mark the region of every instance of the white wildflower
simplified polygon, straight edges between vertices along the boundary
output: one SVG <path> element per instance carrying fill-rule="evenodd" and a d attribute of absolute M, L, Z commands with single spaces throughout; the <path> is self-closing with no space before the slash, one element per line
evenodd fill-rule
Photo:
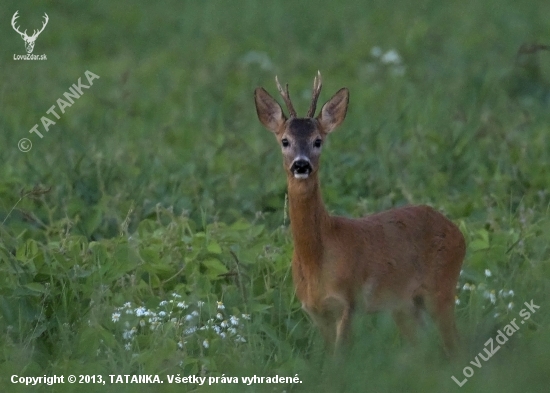
<path fill-rule="evenodd" d="M 246 339 L 240 335 L 237 335 L 236 339 L 235 337 L 235 342 L 242 342 L 242 343 L 246 342 Z"/>
<path fill-rule="evenodd" d="M 126 351 L 130 351 L 131 349 L 131 343 L 126 343 L 125 346 L 124 345 Z"/>
<path fill-rule="evenodd" d="M 233 326 L 237 326 L 239 323 L 239 319 L 234 315 L 233 314 L 230 318 L 230 322 Z"/>
<path fill-rule="evenodd" d="M 165 300 L 164 300 L 160 302 L 159 305 L 160 306 L 165 306 L 168 302 Z"/>
<path fill-rule="evenodd" d="M 189 306 L 184 302 L 186 301 L 181 301 L 183 302 L 178 302 L 177 305 L 178 308 L 187 309 Z"/>
<path fill-rule="evenodd" d="M 401 58 L 397 51 L 393 49 L 392 49 L 384 53 L 381 57 L 381 62 L 387 64 L 400 64 L 401 62 Z"/>
<path fill-rule="evenodd" d="M 127 308 L 131 308 L 131 302 L 128 302 L 124 303 L 123 307 Z"/>
<path fill-rule="evenodd" d="M 132 340 L 134 335 L 136 331 L 135 328 L 130 329 L 132 330 L 125 330 L 123 333 L 123 339 L 126 340 Z"/>
<path fill-rule="evenodd" d="M 250 315 L 248 314 L 242 314 L 242 318 L 246 320 L 250 320 Z"/>
<path fill-rule="evenodd" d="M 165 317 L 166 316 L 166 312 L 162 311 L 160 311 L 158 315 L 161 317 Z"/>
<path fill-rule="evenodd" d="M 499 296 L 503 298 L 512 297 L 514 296 L 514 291 L 512 290 L 507 291 L 502 289 L 499 292 Z"/>
<path fill-rule="evenodd" d="M 492 304 L 496 304 L 496 299 L 495 292 L 496 291 L 492 290 L 489 296 L 490 300 Z"/>
<path fill-rule="evenodd" d="M 136 316 L 140 317 L 143 316 L 147 316 L 147 309 L 146 311 L 145 307 L 139 307 L 135 309 L 135 312 Z"/>
<path fill-rule="evenodd" d="M 198 301 L 197 304 L 198 307 L 202 307 L 205 303 L 202 301 Z"/>
<path fill-rule="evenodd" d="M 220 310 L 224 310 L 225 308 L 224 304 L 220 301 L 218 301 L 217 304 L 217 309 Z"/>
<path fill-rule="evenodd" d="M 217 313 L 216 318 L 219 320 L 223 320 L 224 318 L 222 314 L 221 313 Z"/>
<path fill-rule="evenodd" d="M 153 321 L 150 326 L 150 330 L 155 330 L 160 326 L 160 322 L 156 321 Z"/>
<path fill-rule="evenodd" d="M 112 321 L 114 322 L 118 322 L 120 318 L 120 315 L 122 315 L 118 312 L 114 312 L 112 315 Z"/>
<path fill-rule="evenodd" d="M 196 326 L 192 326 L 190 327 L 183 332 L 187 335 L 189 335 L 195 333 L 197 331 L 197 327 Z"/>
<path fill-rule="evenodd" d="M 206 339 L 205 339 L 202 344 L 204 348 L 209 348 L 209 341 Z"/>
<path fill-rule="evenodd" d="M 221 322 L 220 325 L 223 328 L 227 328 L 229 325 L 228 321 L 226 320 L 225 320 Z"/>
<path fill-rule="evenodd" d="M 491 277 L 492 275 L 491 271 L 489 269 L 485 269 L 485 276 L 487 277 Z"/>

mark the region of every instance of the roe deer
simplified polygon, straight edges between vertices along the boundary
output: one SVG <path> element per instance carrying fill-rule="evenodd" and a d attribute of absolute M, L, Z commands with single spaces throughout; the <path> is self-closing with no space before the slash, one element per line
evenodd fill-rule
<path fill-rule="evenodd" d="M 359 307 L 365 307 L 367 312 L 390 310 L 401 332 L 410 339 L 414 339 L 414 329 L 424 308 L 430 314 L 438 326 L 446 353 L 451 354 L 456 347 L 458 338 L 454 317 L 455 289 L 465 253 L 465 240 L 459 228 L 439 212 L 428 206 L 409 206 L 397 208 L 358 219 L 353 219 L 329 215 L 322 200 L 318 174 L 321 149 L 325 139 L 345 118 L 350 94 L 346 88 L 340 89 L 322 108 L 315 118 L 316 105 L 322 86 L 320 72 L 314 79 L 312 102 L 305 118 L 298 117 L 290 99 L 288 86 L 283 90 L 276 77 L 277 87 L 289 111 L 289 118 L 285 116 L 280 105 L 261 86 L 255 89 L 255 103 L 259 121 L 275 135 L 282 148 L 283 162 L 287 177 L 290 223 L 294 246 L 292 270 L 296 293 L 304 309 L 318 326 L 329 348 L 337 348 L 348 336 L 353 312 Z"/>

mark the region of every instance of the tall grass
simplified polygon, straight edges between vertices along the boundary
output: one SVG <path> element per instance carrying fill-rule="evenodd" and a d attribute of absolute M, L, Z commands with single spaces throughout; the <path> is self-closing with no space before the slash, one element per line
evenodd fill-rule
<path fill-rule="evenodd" d="M 548 385 L 549 317 L 549 164 L 550 52 L 530 50 L 523 44 L 548 43 L 550 3 L 542 1 L 347 1 L 343 3 L 222 1 L 149 3 L 67 2 L 63 4 L 7 1 L 0 10 L 0 20 L 9 21 L 17 9 L 22 30 L 38 26 L 45 11 L 51 20 L 36 42 L 34 54 L 47 54 L 47 61 L 14 61 L 13 53 L 24 54 L 23 42 L 7 23 L 2 24 L 0 108 L 0 386 L 7 391 L 235 391 L 310 391 L 333 392 L 370 391 L 542 391 Z M 319 69 L 325 82 L 321 102 L 342 86 L 350 88 L 351 98 L 347 121 L 329 139 L 322 158 L 321 177 L 324 200 L 334 214 L 358 216 L 410 203 L 427 203 L 444 212 L 459 225 L 468 240 L 468 252 L 457 292 L 456 310 L 462 339 L 462 353 L 452 362 L 443 358 L 435 329 L 428 323 L 420 344 L 414 348 L 402 340 L 388 315 L 359 315 L 354 325 L 354 346 L 343 359 L 326 357 L 320 338 L 295 297 L 290 273 L 292 246 L 285 211 L 285 182 L 277 146 L 257 120 L 251 93 L 259 84 L 274 93 L 274 75 L 288 82 L 299 114 L 307 108 L 313 76 Z M 299 376 L 301 384 L 216 385 L 168 384 L 166 374 L 186 376 Z M 531 300 L 541 308 L 479 369 L 470 364 L 489 338 L 496 336 Z M 88 70 L 101 77 L 68 109 L 45 133 L 40 122 L 52 105 Z M 108 383 L 28 387 L 10 382 L 11 376 L 55 375 L 101 374 Z M 162 376 L 164 385 L 111 384 L 109 374 L 148 374 Z M 463 368 L 469 366 L 476 372 L 460 389 L 451 377 L 463 380 Z M 22 154 L 16 144 L 23 136 L 32 140 L 32 151 Z M 27 132 L 37 123 L 44 138 Z"/>

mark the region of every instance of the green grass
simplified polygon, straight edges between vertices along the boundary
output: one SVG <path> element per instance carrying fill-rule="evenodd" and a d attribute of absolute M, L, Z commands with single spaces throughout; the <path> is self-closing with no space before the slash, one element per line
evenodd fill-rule
<path fill-rule="evenodd" d="M 0 11 L 2 46 L 0 61 L 0 357 L 0 391 L 139 391 L 436 392 L 541 392 L 547 390 L 550 343 L 549 276 L 550 52 L 517 53 L 522 44 L 550 44 L 549 1 L 348 1 L 344 3 L 222 1 L 149 3 L 76 2 L 19 2 L 8 0 Z M 324 79 L 323 102 L 342 86 L 350 88 L 350 107 L 344 125 L 330 137 L 323 154 L 321 176 L 324 201 L 334 214 L 359 216 L 410 203 L 426 203 L 438 208 L 460 226 L 469 244 L 460 284 L 456 312 L 462 339 L 461 354 L 453 362 L 444 361 L 434 328 L 429 323 L 420 345 L 413 348 L 403 341 L 387 314 L 359 316 L 354 325 L 354 346 L 344 359 L 327 360 L 320 338 L 295 297 L 290 273 L 292 245 L 284 209 L 286 187 L 278 145 L 256 118 L 252 90 L 260 85 L 275 94 L 274 75 L 287 82 L 299 113 L 306 113 L 313 77 L 319 69 Z M 299 376 L 302 384 L 197 385 L 70 384 L 35 387 L 10 384 L 10 375 L 26 376 L 96 374 L 130 374 L 222 376 Z M 488 339 L 506 326 L 531 299 L 541 307 L 480 370 L 470 364 Z M 14 61 L 13 54 L 24 54 L 24 43 L 7 22 L 18 9 L 21 29 L 37 28 L 45 11 L 50 22 L 37 40 L 33 54 L 47 54 L 47 61 Z M 85 85 L 87 69 L 100 77 L 59 119 L 45 113 L 80 78 Z M 236 342 L 227 325 L 224 340 L 213 329 L 232 316 L 239 318 L 236 328 L 246 342 Z M 401 66 L 386 64 L 370 52 L 375 47 L 400 54 Z M 452 381 L 468 365 L 476 372 L 461 389 Z M 16 145 L 23 136 L 32 140 L 32 150 L 22 154 Z M 156 321 L 135 314 L 139 306 L 156 313 Z M 44 132 L 40 120 L 43 115 L 57 122 Z M 37 122 L 44 138 L 28 132 Z M 184 320 L 196 308 L 198 316 Z M 183 300 L 190 308 L 176 306 Z"/>

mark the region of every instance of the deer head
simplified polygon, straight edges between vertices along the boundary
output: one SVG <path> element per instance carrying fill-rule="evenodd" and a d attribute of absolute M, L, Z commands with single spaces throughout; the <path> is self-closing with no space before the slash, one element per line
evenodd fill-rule
<path fill-rule="evenodd" d="M 39 34 L 43 31 L 49 20 L 49 16 L 45 13 L 44 17 L 44 21 L 41 30 L 34 30 L 33 36 L 29 36 L 26 34 L 26 30 L 23 32 L 20 31 L 16 25 L 16 20 L 19 16 L 18 11 L 12 16 L 11 25 L 15 31 L 20 34 L 24 41 L 25 41 L 25 45 L 27 53 L 32 53 L 34 48 L 35 42 Z"/>
<path fill-rule="evenodd" d="M 288 119 L 284 114 L 280 105 L 261 87 L 256 88 L 255 93 L 256 108 L 259 120 L 267 129 L 274 133 L 281 146 L 284 159 L 284 166 L 288 176 L 297 179 L 307 179 L 318 171 L 321 148 L 326 136 L 342 123 L 346 115 L 349 98 L 348 88 L 341 88 L 328 102 L 324 104 L 318 116 L 314 118 L 318 99 L 322 86 L 322 79 L 319 71 L 313 82 L 312 100 L 306 117 L 298 118 L 291 101 L 287 84 L 283 90 L 276 76 L 277 87 L 287 107 L 289 114 Z"/>

